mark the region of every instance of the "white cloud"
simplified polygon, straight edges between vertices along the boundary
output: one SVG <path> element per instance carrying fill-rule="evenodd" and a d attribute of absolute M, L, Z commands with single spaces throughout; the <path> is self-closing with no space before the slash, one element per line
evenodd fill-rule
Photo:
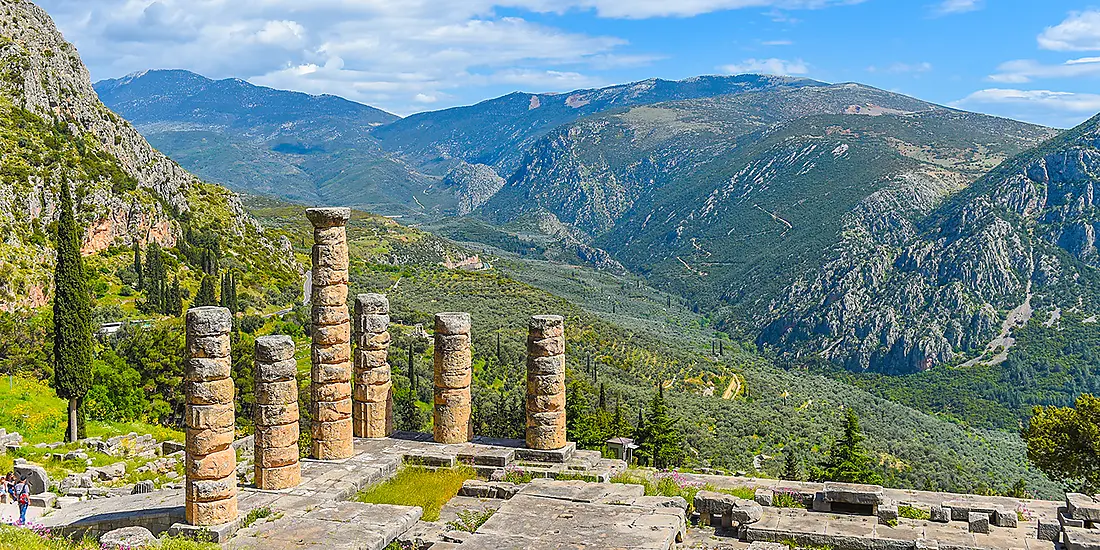
<path fill-rule="evenodd" d="M 1057 127 L 1072 127 L 1100 112 L 1100 94 L 1067 92 L 1044 90 L 1027 90 L 994 88 L 977 91 L 962 99 L 953 103 L 952 106 L 982 111 L 1009 117 Z"/>
<path fill-rule="evenodd" d="M 1044 64 L 1034 60 L 1016 60 L 1003 63 L 997 68 L 998 72 L 988 77 L 991 81 L 1003 83 L 1026 83 L 1035 79 L 1054 78 L 1070 78 L 1100 75 L 1100 57 L 1086 57 L 1066 61 L 1060 64 Z"/>
<path fill-rule="evenodd" d="M 944 0 L 936 6 L 934 11 L 938 14 L 945 15 L 971 12 L 982 9 L 984 3 L 983 0 Z"/>
<path fill-rule="evenodd" d="M 739 9 L 782 10 L 817 9 L 857 3 L 861 0 L 561 0 L 262 0 L 37 0 L 53 17 L 67 38 L 75 43 L 95 78 L 109 78 L 152 68 L 184 68 L 213 78 L 238 77 L 257 83 L 313 93 L 334 93 L 402 113 L 422 109 L 424 97 L 447 104 L 476 85 L 512 86 L 527 91 L 565 91 L 567 86 L 602 84 L 597 74 L 606 69 L 646 65 L 662 58 L 659 52 L 635 51 L 620 37 L 569 31 L 523 17 L 524 11 L 539 13 L 589 12 L 604 18 L 638 19 L 660 17 L 685 17 L 708 12 Z M 806 71 L 802 63 L 767 70 L 795 74 Z"/>
<path fill-rule="evenodd" d="M 794 42 L 790 40 L 771 40 L 767 41 L 762 41 L 760 45 L 767 46 L 789 46 L 794 44 Z"/>
<path fill-rule="evenodd" d="M 790 61 L 776 58 L 760 59 L 750 58 L 739 63 L 726 65 L 719 67 L 720 71 L 729 74 L 754 73 L 787 76 L 792 75 L 800 75 L 808 73 L 809 69 L 808 65 L 801 59 Z"/>
<path fill-rule="evenodd" d="M 1040 47 L 1047 50 L 1064 51 L 1100 51 L 1100 11 L 1075 12 L 1058 25 L 1046 28 L 1037 38 Z"/>

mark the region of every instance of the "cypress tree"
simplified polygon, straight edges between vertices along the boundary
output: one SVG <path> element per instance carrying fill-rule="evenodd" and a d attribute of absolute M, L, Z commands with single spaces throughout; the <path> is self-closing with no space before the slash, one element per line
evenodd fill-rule
<path fill-rule="evenodd" d="M 221 306 L 229 309 L 231 313 L 238 313 L 238 306 L 236 298 L 236 281 L 234 273 L 230 272 L 221 277 Z"/>
<path fill-rule="evenodd" d="M 201 281 L 199 289 L 195 297 L 193 307 L 209 306 L 218 305 L 213 277 L 210 275 L 204 275 Z"/>
<path fill-rule="evenodd" d="M 143 288 L 143 272 L 141 256 L 141 250 L 140 243 L 135 239 L 133 247 L 133 253 L 134 257 L 133 262 L 133 268 L 137 276 L 137 289 L 139 290 Z"/>
<path fill-rule="evenodd" d="M 183 314 L 183 308 L 182 293 L 178 278 L 174 278 L 172 284 L 168 290 L 166 314 L 178 317 Z"/>
<path fill-rule="evenodd" d="M 75 218 L 72 199 L 67 181 L 60 184 L 60 214 L 57 226 L 54 311 L 54 354 L 55 364 L 54 387 L 59 397 L 68 400 L 68 421 L 67 438 L 70 443 L 79 439 L 79 411 L 81 402 L 92 384 L 92 338 L 90 298 L 80 252 L 81 238 Z"/>
<path fill-rule="evenodd" d="M 650 403 L 650 413 L 639 432 L 637 444 L 639 445 L 638 454 L 640 459 L 659 469 L 667 468 L 678 465 L 684 460 L 683 439 L 676 429 L 675 422 L 669 413 L 667 404 L 663 395 L 663 384 L 658 384 L 658 392 Z"/>
<path fill-rule="evenodd" d="M 143 285 L 149 310 L 163 314 L 166 310 L 166 299 L 167 275 L 162 252 L 160 246 L 156 242 L 151 242 L 146 249 L 146 259 L 144 268 Z"/>

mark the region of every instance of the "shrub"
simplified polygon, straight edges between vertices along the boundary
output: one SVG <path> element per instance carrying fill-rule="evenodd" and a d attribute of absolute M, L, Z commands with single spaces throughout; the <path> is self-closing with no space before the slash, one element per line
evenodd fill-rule
<path fill-rule="evenodd" d="M 926 520 L 930 519 L 930 511 L 907 505 L 898 505 L 898 516 L 904 518 L 918 520 Z"/>

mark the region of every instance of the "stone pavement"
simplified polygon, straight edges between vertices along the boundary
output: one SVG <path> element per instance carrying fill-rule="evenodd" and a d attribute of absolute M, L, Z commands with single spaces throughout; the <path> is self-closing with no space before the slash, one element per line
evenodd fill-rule
<path fill-rule="evenodd" d="M 419 507 L 398 506 L 352 502 L 327 502 L 307 509 L 297 508 L 273 519 L 259 521 L 254 525 L 240 530 L 233 539 L 223 545 L 224 549 L 238 549 L 289 550 L 303 548 L 346 550 L 380 550 L 417 523 L 422 514 Z"/>
<path fill-rule="evenodd" d="M 573 549 L 582 548 L 588 550 L 614 549 L 631 550 L 637 549 L 672 550 L 683 538 L 686 528 L 685 510 L 672 499 L 661 497 L 645 497 L 641 486 L 538 479 L 529 484 L 515 496 L 502 502 L 497 512 L 473 534 L 464 537 L 460 544 L 437 543 L 432 549 L 484 550 Z"/>

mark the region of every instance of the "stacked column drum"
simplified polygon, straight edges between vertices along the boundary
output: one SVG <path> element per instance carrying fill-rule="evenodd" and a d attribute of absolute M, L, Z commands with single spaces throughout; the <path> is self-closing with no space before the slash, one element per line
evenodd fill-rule
<path fill-rule="evenodd" d="M 532 317 L 529 323 L 527 368 L 526 423 L 526 443 L 528 448 L 540 450 L 557 450 L 567 445 L 565 402 L 565 343 L 563 317 L 554 315 L 540 315 Z"/>
<path fill-rule="evenodd" d="M 391 368 L 388 362 L 388 350 L 392 341 L 388 329 L 390 321 L 388 299 L 382 294 L 362 294 L 357 296 L 355 306 L 355 335 L 357 342 L 354 365 L 355 385 L 353 396 L 353 432 L 356 437 L 373 438 L 387 437 L 393 433 L 393 410 Z"/>
<path fill-rule="evenodd" d="M 265 336 L 256 339 L 255 350 L 254 390 L 256 399 L 254 419 L 254 483 L 257 488 L 267 490 L 279 490 L 297 486 L 300 481 L 299 446 L 299 410 L 294 341 L 288 336 Z"/>
<path fill-rule="evenodd" d="M 472 437 L 472 426 L 471 422 L 472 402 L 471 392 L 472 370 L 471 320 L 469 313 L 440 313 L 435 315 L 434 378 L 434 396 L 433 429 L 434 441 L 442 443 L 467 443 Z"/>

